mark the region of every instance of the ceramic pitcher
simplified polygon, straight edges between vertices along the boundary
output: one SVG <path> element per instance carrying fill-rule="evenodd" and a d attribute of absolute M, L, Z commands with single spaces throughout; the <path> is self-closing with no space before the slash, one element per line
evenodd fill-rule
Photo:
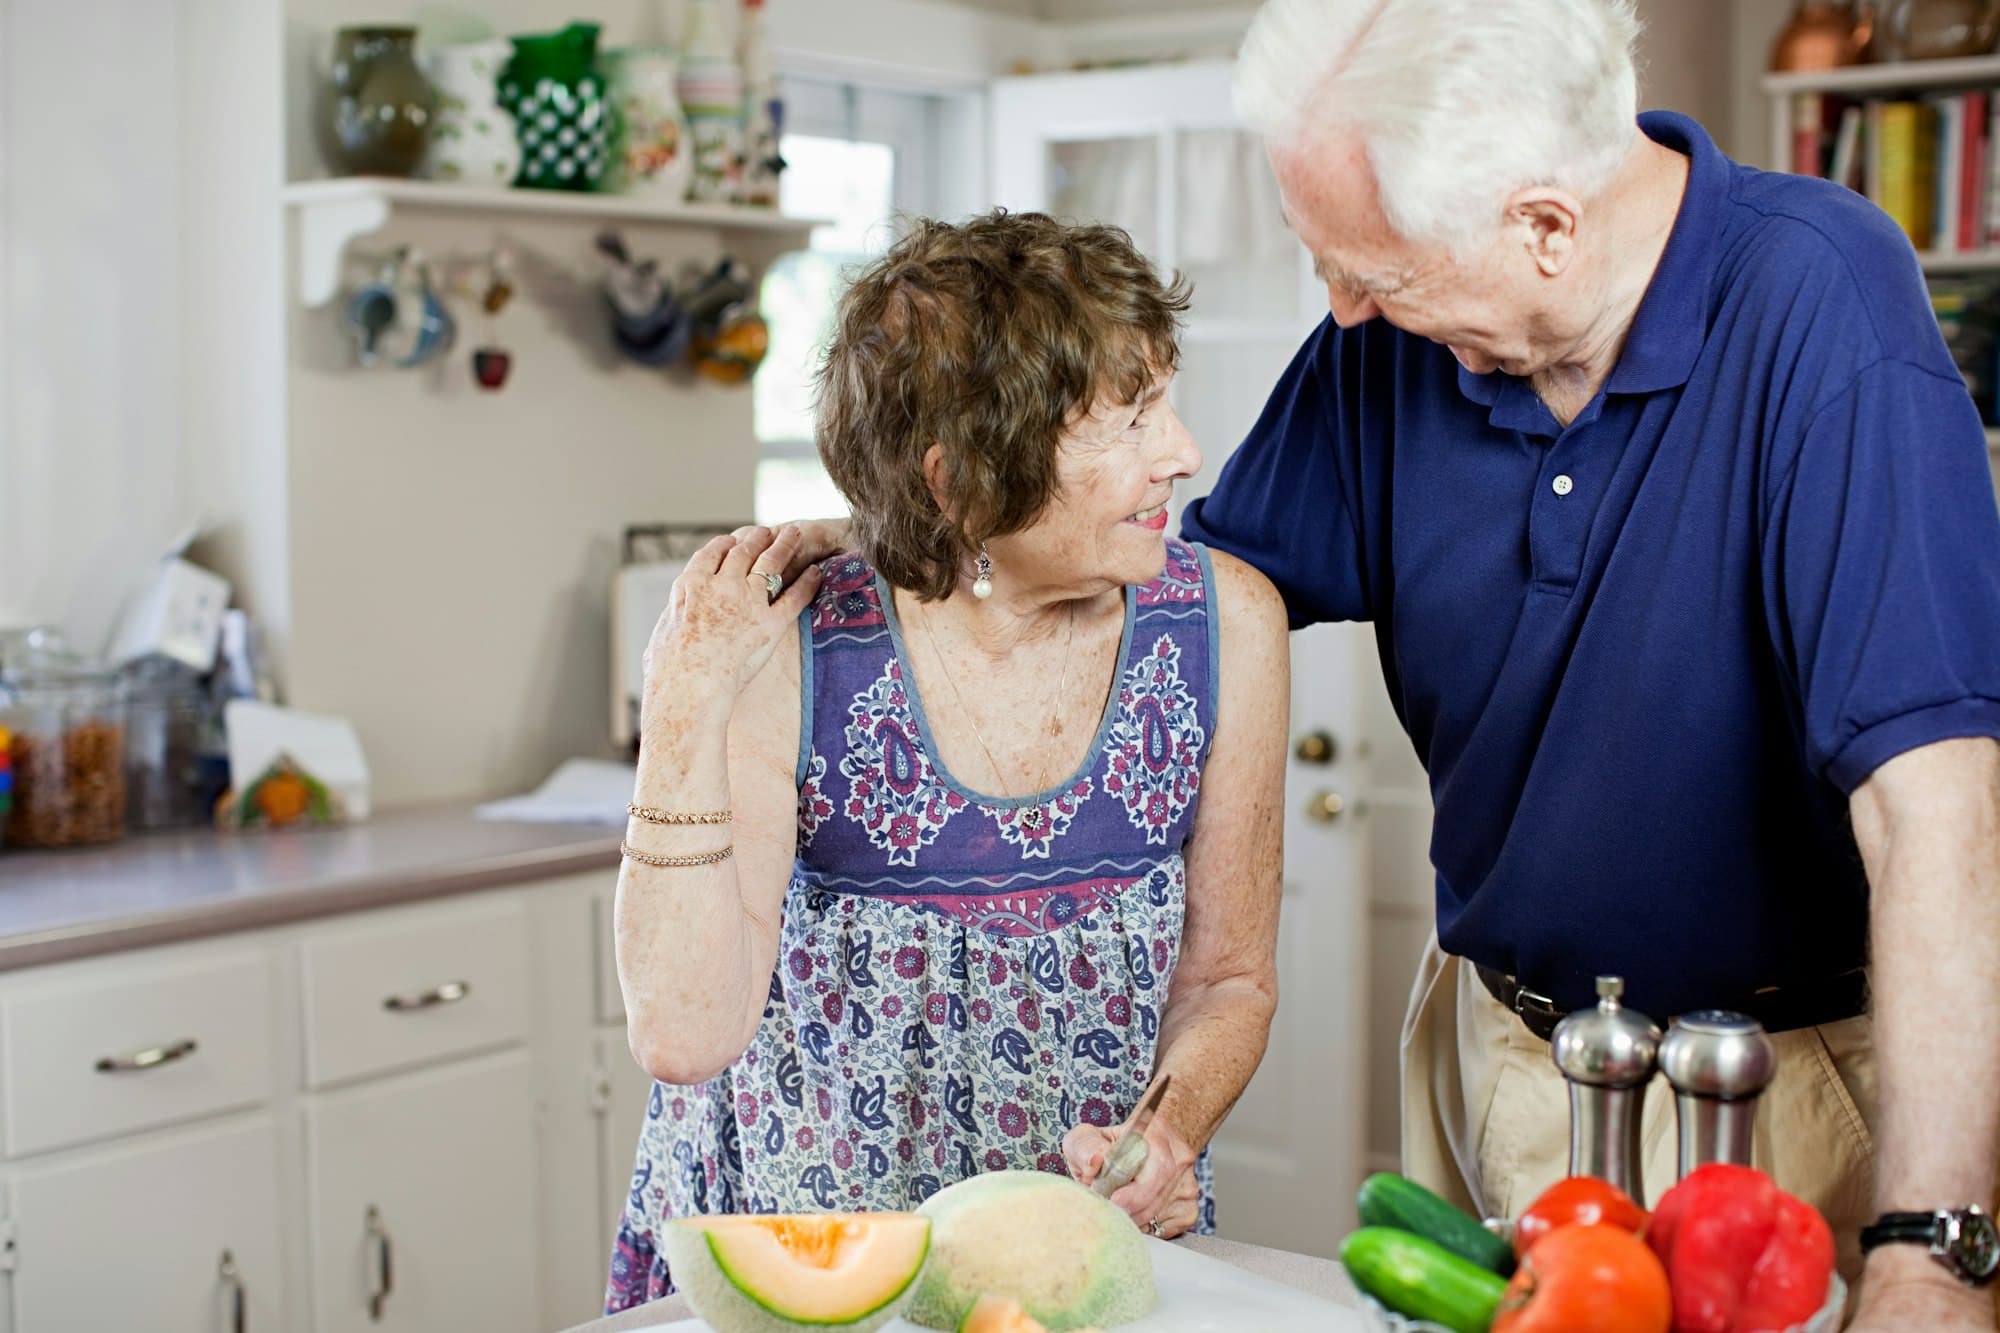
<path fill-rule="evenodd" d="M 678 59 L 669 47 L 629 47 L 610 52 L 606 58 L 611 99 L 617 113 L 618 141 L 610 189 L 679 201 L 687 197 L 694 164 L 686 114 L 677 95 Z"/>
<path fill-rule="evenodd" d="M 522 160 L 513 116 L 498 103 L 498 76 L 512 54 L 512 44 L 502 39 L 441 48 L 426 54 L 424 68 L 437 91 L 439 104 L 422 170 L 431 179 L 505 187 L 513 182 Z"/>

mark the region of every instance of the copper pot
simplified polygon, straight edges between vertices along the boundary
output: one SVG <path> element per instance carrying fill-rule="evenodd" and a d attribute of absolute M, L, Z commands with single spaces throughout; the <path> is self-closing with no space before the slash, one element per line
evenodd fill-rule
<path fill-rule="evenodd" d="M 1834 3 L 1830 0 L 1799 0 L 1792 19 L 1773 44 L 1770 67 L 1775 72 L 1828 69 L 1858 63 L 1875 29 L 1873 4 Z"/>

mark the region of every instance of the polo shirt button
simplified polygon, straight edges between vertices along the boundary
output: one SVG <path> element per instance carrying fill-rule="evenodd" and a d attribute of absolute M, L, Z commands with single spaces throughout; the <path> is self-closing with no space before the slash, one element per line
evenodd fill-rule
<path fill-rule="evenodd" d="M 1559 496 L 1565 496 L 1571 492 L 1573 488 L 1572 478 L 1566 474 L 1559 474 L 1552 480 L 1552 490 Z"/>

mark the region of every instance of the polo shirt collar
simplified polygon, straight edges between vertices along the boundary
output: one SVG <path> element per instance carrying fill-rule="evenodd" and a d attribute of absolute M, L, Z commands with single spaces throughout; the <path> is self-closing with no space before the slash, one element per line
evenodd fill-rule
<path fill-rule="evenodd" d="M 1635 318 L 1619 360 L 1604 386 L 1604 393 L 1641 394 L 1685 385 L 1699 356 L 1707 325 L 1706 309 L 1718 251 L 1714 239 L 1730 187 L 1730 164 L 1700 125 L 1689 117 L 1669 112 L 1647 112 L 1638 118 L 1639 127 L 1649 138 L 1690 158 L 1688 179 L 1673 230 Z M 1502 372 L 1476 374 L 1458 367 L 1458 385 L 1467 398 L 1489 408 L 1491 423 L 1505 429 L 1538 432 L 1551 420 L 1528 384 Z"/>

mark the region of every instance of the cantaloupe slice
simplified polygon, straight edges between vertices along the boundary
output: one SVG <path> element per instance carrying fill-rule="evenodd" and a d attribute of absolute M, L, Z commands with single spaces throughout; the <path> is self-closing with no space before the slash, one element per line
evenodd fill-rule
<path fill-rule="evenodd" d="M 957 1333 L 1048 1333 L 1046 1327 L 1024 1311 L 1019 1302 L 1004 1297 L 984 1296 L 971 1309 L 960 1324 Z M 1095 1327 L 1078 1330 L 1075 1333 L 1104 1333 Z"/>
<path fill-rule="evenodd" d="M 930 1244 L 930 1221 L 915 1214 L 734 1215 L 674 1219 L 665 1227 L 664 1246 L 671 1276 L 695 1313 L 719 1333 L 779 1333 L 808 1329 L 826 1333 L 869 1333 L 896 1316 L 924 1265 Z"/>
<path fill-rule="evenodd" d="M 905 1315 L 910 1322 L 935 1329 L 956 1331 L 982 1296 L 1012 1299 L 1048 1333 L 1072 1333 L 1090 1326 L 1111 1327 L 1143 1317 L 1156 1303 L 1151 1257 L 1145 1238 L 1123 1211 L 1067 1177 L 1032 1171 L 1005 1171 L 976 1176 L 941 1190 L 918 1210 L 934 1222 L 932 1254 Z"/>

